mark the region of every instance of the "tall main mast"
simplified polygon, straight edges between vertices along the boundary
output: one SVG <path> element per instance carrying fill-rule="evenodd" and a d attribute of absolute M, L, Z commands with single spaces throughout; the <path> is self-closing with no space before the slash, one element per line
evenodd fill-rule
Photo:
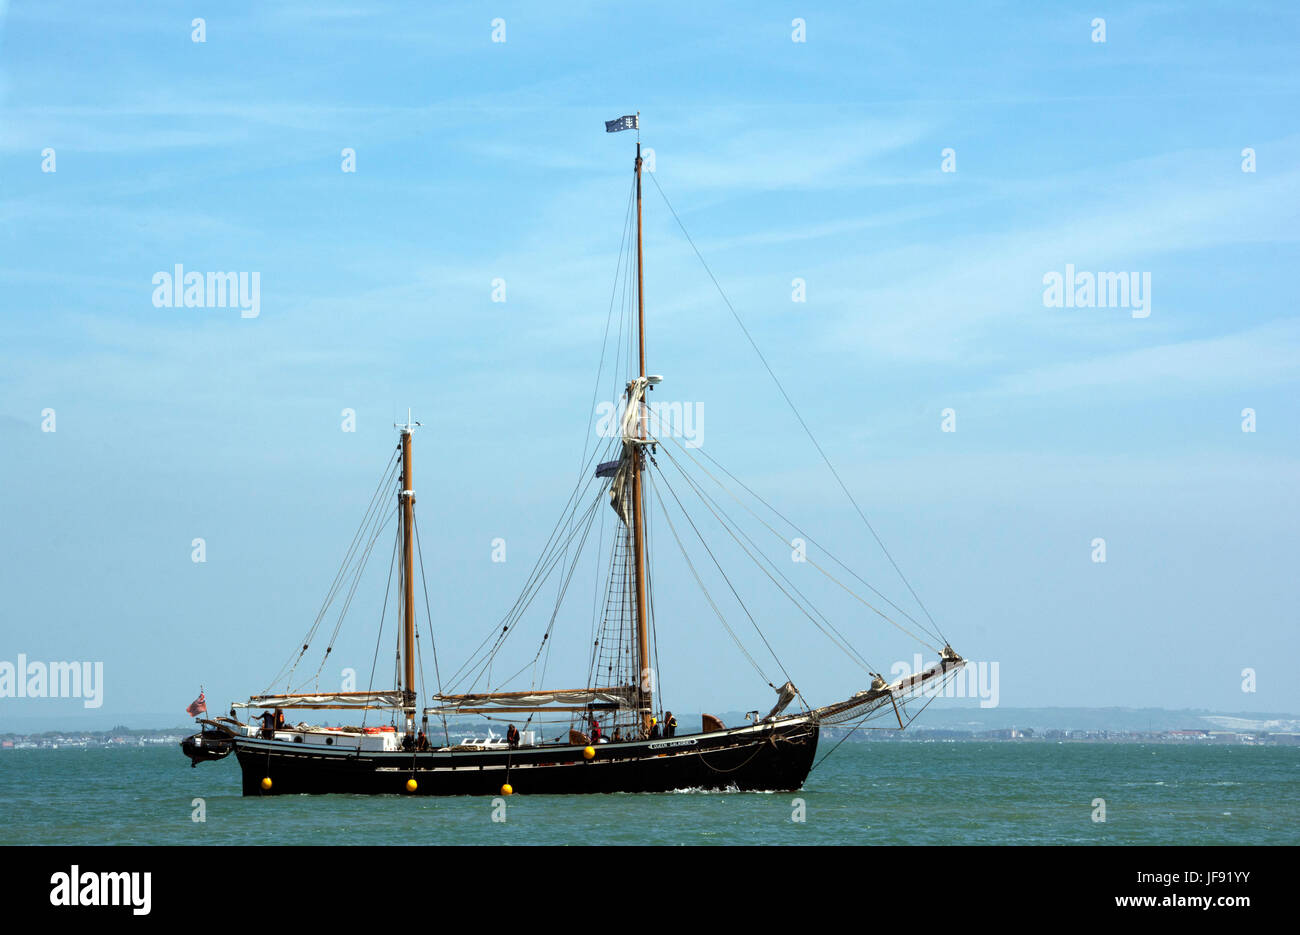
<path fill-rule="evenodd" d="M 653 684 L 651 678 L 647 629 L 647 608 L 642 493 L 642 445 L 634 446 L 632 463 L 633 483 L 633 523 L 636 599 L 637 641 L 640 676 L 638 700 L 643 729 L 648 732 L 650 728 Z M 644 395 L 648 390 L 646 369 L 642 231 L 642 162 L 638 120 L 637 132 L 638 136 L 636 162 L 637 257 L 638 330 L 639 334 L 639 385 L 641 389 L 636 402 L 640 408 L 637 415 L 638 439 L 646 439 Z"/>

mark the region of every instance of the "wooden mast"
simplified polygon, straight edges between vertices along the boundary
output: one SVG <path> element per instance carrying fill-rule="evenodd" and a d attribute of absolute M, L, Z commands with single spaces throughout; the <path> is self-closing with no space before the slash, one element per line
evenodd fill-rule
<path fill-rule="evenodd" d="M 403 601 L 404 607 L 404 649 L 403 653 L 404 671 L 404 702 L 406 706 L 407 732 L 411 733 L 414 728 L 415 687 L 414 644 L 413 512 L 414 498 L 411 449 L 412 427 L 408 410 L 408 421 L 401 431 L 402 463 L 402 479 L 400 497 L 402 516 L 404 587 Z"/>
<path fill-rule="evenodd" d="M 642 445 L 636 445 L 632 454 L 634 539 L 636 594 L 637 640 L 640 673 L 638 698 L 643 730 L 649 732 L 652 713 L 652 676 L 650 671 L 647 626 L 645 552 L 642 510 Z M 638 113 L 636 171 L 638 318 L 639 338 L 639 376 L 642 382 L 646 377 L 642 234 L 642 163 Z M 643 382 L 638 405 L 638 438 L 645 439 L 644 395 L 649 389 Z"/>

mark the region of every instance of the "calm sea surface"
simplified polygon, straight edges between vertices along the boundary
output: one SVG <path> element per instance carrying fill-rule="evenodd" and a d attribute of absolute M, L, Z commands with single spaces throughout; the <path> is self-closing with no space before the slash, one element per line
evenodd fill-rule
<path fill-rule="evenodd" d="M 906 743 L 845 743 L 813 773 L 799 794 L 693 793 L 557 797 L 517 794 L 506 801 L 505 822 L 493 821 L 492 799 L 325 796 L 241 797 L 235 758 L 191 768 L 177 746 L 112 750 L 21 750 L 0 752 L 0 844 L 469 844 L 1191 844 L 1300 844 L 1300 748 L 1024 743 Z M 1106 822 L 1092 821 L 1096 798 L 1105 799 Z M 206 821 L 194 822 L 195 798 L 204 799 Z M 805 821 L 794 821 L 799 803 L 802 799 Z"/>

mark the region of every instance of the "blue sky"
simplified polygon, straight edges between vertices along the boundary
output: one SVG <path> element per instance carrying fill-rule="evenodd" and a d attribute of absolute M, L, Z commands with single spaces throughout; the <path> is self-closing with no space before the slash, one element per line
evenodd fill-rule
<path fill-rule="evenodd" d="M 396 437 L 391 425 L 410 407 L 425 426 L 416 438 L 419 508 L 440 658 L 460 661 L 509 607 L 569 492 L 582 449 L 628 193 L 632 134 L 605 135 L 601 121 L 638 110 L 658 180 L 792 398 L 955 647 L 971 659 L 999 662 L 1003 706 L 1130 705 L 1297 712 L 1295 592 L 1300 343 L 1294 284 L 1300 179 L 1300 15 L 1291 4 L 669 4 L 638 12 L 617 4 L 177 4 L 9 3 L 0 8 L 0 659 L 103 660 L 107 688 L 98 719 L 175 722 L 202 682 L 217 705 L 261 689 L 313 618 Z M 805 438 L 650 183 L 645 198 L 649 371 L 666 375 L 660 398 L 703 405 L 706 449 L 901 603 L 906 594 Z M 664 699 L 682 711 L 766 707 L 769 696 L 667 554 L 656 558 Z M 861 673 L 771 598 L 759 600 L 765 628 L 805 696 L 824 703 L 862 687 Z M 261 311 L 154 307 L 151 276 L 181 263 L 186 269 L 259 271 Z M 1151 273 L 1151 315 L 1135 319 L 1126 308 L 1045 308 L 1043 276 L 1074 269 Z M 874 665 L 909 659 L 916 648 L 830 590 L 822 603 Z M 368 671 L 383 581 L 358 593 L 352 629 L 332 658 Z M 591 585 L 555 649 L 556 680 L 583 683 Z M 33 717 L 89 717 L 78 702 L 0 699 L 0 729 Z M 207 540 L 207 562 L 191 562 L 192 538 Z M 343 408 L 357 411 L 357 432 L 339 431 Z M 507 562 L 490 562 L 495 537 L 507 539 Z M 193 17 L 206 18 L 206 42 L 191 42 Z M 356 150 L 356 172 L 341 172 L 342 149 Z M 939 430 L 945 408 L 956 410 L 957 432 Z M 1246 667 L 1257 670 L 1257 692 L 1241 692 Z M 791 302 L 793 279 L 806 281 L 807 302 Z M 56 410 L 57 431 L 41 432 L 43 409 Z M 806 42 L 791 42 L 793 18 L 806 21 Z M 1091 561 L 1096 537 L 1107 540 L 1107 562 Z M 1256 410 L 1257 431 L 1241 431 L 1244 408 Z"/>

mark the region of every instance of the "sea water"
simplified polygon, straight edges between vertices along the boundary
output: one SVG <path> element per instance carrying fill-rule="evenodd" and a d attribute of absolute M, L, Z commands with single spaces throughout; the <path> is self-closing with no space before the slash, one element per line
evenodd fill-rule
<path fill-rule="evenodd" d="M 1022 742 L 851 742 L 840 745 L 797 793 L 702 793 L 529 796 L 522 776 L 512 797 L 241 796 L 238 765 L 233 757 L 192 768 L 178 747 L 111 749 L 7 750 L 0 753 L 0 844 L 247 844 L 576 845 L 647 844 L 1298 844 L 1300 840 L 1300 747 Z"/>

